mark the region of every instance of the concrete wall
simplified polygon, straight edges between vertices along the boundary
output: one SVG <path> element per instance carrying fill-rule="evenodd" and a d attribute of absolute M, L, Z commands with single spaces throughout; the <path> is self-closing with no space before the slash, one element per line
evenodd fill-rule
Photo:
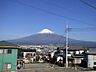
<path fill-rule="evenodd" d="M 93 63 L 96 62 L 96 55 L 88 55 L 88 67 L 92 68 L 95 67 L 96 67 L 96 65 Z"/>
<path fill-rule="evenodd" d="M 94 63 L 93 59 L 93 55 L 88 55 L 88 67 L 93 68 L 93 61 Z"/>

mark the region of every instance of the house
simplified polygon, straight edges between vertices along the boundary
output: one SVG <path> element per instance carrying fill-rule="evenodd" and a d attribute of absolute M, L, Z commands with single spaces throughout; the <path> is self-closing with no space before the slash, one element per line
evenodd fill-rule
<path fill-rule="evenodd" d="M 91 49 L 93 50 L 89 50 L 84 53 L 84 57 L 83 64 L 85 67 L 91 68 L 95 68 L 96 66 L 96 49 Z"/>
<path fill-rule="evenodd" d="M 7 70 L 11 70 L 12 71 L 17 69 L 17 55 L 19 47 L 16 45 L 6 41 L 0 41 L 0 71 Z"/>
<path fill-rule="evenodd" d="M 0 46 L 0 71 L 5 70 L 16 70 L 17 68 L 17 57 L 18 47 L 16 46 L 6 46 L 2 45 L 4 46 Z"/>
<path fill-rule="evenodd" d="M 67 57 L 68 55 L 68 61 L 69 65 L 80 65 L 84 57 L 83 54 L 85 50 L 86 52 L 87 48 L 85 48 L 77 46 L 72 46 L 68 48 L 68 52 Z M 64 48 L 64 59 L 66 59 L 66 48 Z"/>
<path fill-rule="evenodd" d="M 76 65 L 81 65 L 82 61 L 84 57 L 83 54 L 81 55 L 76 55 L 72 56 L 73 60 L 73 64 Z"/>
<path fill-rule="evenodd" d="M 37 55 L 36 54 L 36 49 L 22 49 L 23 54 L 23 58 L 27 58 L 25 57 L 29 54 L 31 54 L 31 56 Z"/>
<path fill-rule="evenodd" d="M 31 58 L 35 57 L 36 55 L 36 49 L 30 49 L 20 48 L 18 51 L 18 58 L 23 60 L 25 64 L 26 63 L 30 63 L 31 62 Z"/>

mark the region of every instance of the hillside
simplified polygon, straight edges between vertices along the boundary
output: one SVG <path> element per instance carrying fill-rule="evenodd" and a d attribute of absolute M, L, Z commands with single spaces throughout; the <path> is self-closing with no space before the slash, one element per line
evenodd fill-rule
<path fill-rule="evenodd" d="M 12 43 L 20 45 L 51 45 L 49 44 L 54 45 L 65 45 L 66 41 L 65 43 L 66 38 L 63 36 L 55 34 L 45 33 L 41 33 L 43 34 L 36 34 L 22 38 L 13 40 L 9 40 L 10 43 Z M 84 41 L 83 41 L 72 39 L 69 38 L 69 45 L 72 46 L 78 46 L 91 47 L 96 47 L 96 42 Z"/>
<path fill-rule="evenodd" d="M 0 46 L 17 46 L 15 44 L 5 41 L 0 41 Z"/>

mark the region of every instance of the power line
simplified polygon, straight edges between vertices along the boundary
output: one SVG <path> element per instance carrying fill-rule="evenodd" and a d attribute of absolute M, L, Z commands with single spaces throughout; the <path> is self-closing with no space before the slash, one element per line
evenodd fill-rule
<path fill-rule="evenodd" d="M 96 26 L 96 25 L 88 23 L 85 22 L 78 19 L 75 19 L 71 17 L 69 17 L 55 13 L 41 8 L 33 6 L 34 5 L 30 5 L 17 0 L 14 2 L 16 2 L 22 5 L 33 8 L 46 13 L 60 17 L 71 20 L 81 23 L 92 26 L 92 27 L 95 26 Z M 13 0 L 11 0 L 11 1 L 12 1 Z"/>
<path fill-rule="evenodd" d="M 72 10 L 66 8 L 57 4 L 55 4 L 51 2 L 49 2 L 49 0 L 48 1 L 44 0 L 40 0 L 40 2 L 46 3 L 46 4 L 54 6 L 60 8 L 64 10 L 67 10 L 65 11 L 72 13 L 72 11 Z M 71 12 L 70 12 L 70 11 L 71 11 Z"/>
<path fill-rule="evenodd" d="M 80 31 L 87 32 L 85 31 L 89 32 L 92 31 L 96 31 L 96 28 L 94 27 L 90 27 L 78 28 L 73 28 L 69 27 L 68 30 L 70 32 L 74 31 L 74 32 L 78 31 L 79 33 Z"/>
<path fill-rule="evenodd" d="M 92 8 L 96 10 L 96 7 L 92 5 L 87 2 L 83 1 L 85 0 L 80 0 L 81 2 Z"/>
<path fill-rule="evenodd" d="M 69 33 L 71 30 L 71 32 L 74 31 L 85 31 L 83 32 L 87 31 L 89 32 L 90 31 L 96 31 L 96 28 L 92 27 L 87 27 L 83 28 L 68 28 Z M 60 8 L 64 10 L 67 10 L 68 13 L 69 11 L 72 12 L 71 10 L 67 9 L 66 8 L 61 6 L 57 4 L 55 4 L 45 0 L 40 0 L 40 2 L 42 2 L 56 7 Z"/>
<path fill-rule="evenodd" d="M 70 13 L 73 13 L 72 10 L 68 9 L 57 4 L 55 4 L 51 2 L 49 2 L 49 0 L 48 1 L 44 0 L 40 0 L 40 2 L 41 2 L 54 6 L 62 9 L 65 10 Z M 93 26 L 96 26 L 96 25 L 90 24 L 78 19 L 73 19 L 75 18 L 67 17 L 70 19 L 81 23 Z"/>

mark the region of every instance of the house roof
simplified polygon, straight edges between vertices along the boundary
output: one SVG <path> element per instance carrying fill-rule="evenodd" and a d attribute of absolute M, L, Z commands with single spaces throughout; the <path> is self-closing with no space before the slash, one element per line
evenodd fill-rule
<path fill-rule="evenodd" d="M 36 52 L 36 49 L 21 49 L 22 52 Z"/>
<path fill-rule="evenodd" d="M 73 51 L 76 50 L 86 50 L 88 49 L 83 47 L 77 46 L 71 46 L 67 49 Z M 66 49 L 65 47 L 61 49 Z"/>
<path fill-rule="evenodd" d="M 85 52 L 85 54 L 92 55 L 96 55 L 96 49 L 92 49 L 87 52 Z"/>
<path fill-rule="evenodd" d="M 84 54 L 91 55 L 96 55 L 96 52 L 87 52 Z"/>
<path fill-rule="evenodd" d="M 81 55 L 75 55 L 71 57 L 75 58 L 83 58 L 85 56 Z"/>
<path fill-rule="evenodd" d="M 4 49 L 9 48 L 19 49 L 19 47 L 17 46 L 0 46 L 0 49 Z"/>

